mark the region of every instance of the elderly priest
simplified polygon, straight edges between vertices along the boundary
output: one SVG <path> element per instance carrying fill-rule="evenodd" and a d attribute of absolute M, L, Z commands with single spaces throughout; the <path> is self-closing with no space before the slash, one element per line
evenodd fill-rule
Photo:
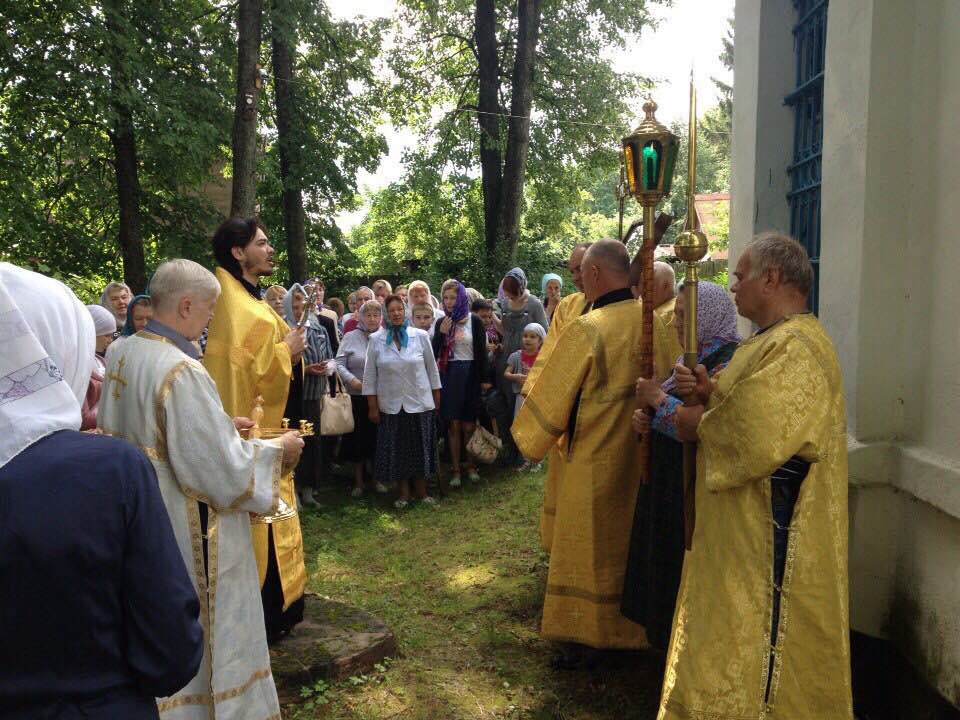
<path fill-rule="evenodd" d="M 143 330 L 128 339 L 109 360 L 98 419 L 103 432 L 126 439 L 146 452 L 156 470 L 163 498 L 183 555 L 200 599 L 205 644 L 201 670 L 180 693 L 158 701 L 162 719 L 279 717 L 279 705 L 272 677 L 261 605 L 256 562 L 250 540 L 250 513 L 270 514 L 278 504 L 281 472 L 298 460 L 304 442 L 291 432 L 274 441 L 242 440 L 237 427 L 253 425 L 247 418 L 232 419 L 224 410 L 215 385 L 199 360 L 193 344 L 212 317 L 221 288 L 212 273 L 190 260 L 172 260 L 160 265 L 150 283 L 154 317 Z"/>
<path fill-rule="evenodd" d="M 805 250 L 791 238 L 770 233 L 753 240 L 739 260 L 732 289 L 739 313 L 760 327 L 754 336 L 740 344 L 728 366 L 712 382 L 701 365 L 695 374 L 679 365 L 676 372 L 678 390 L 701 404 L 678 409 L 677 424 L 681 440 L 699 440 L 695 499 L 696 520 L 691 549 L 686 554 L 670 643 L 659 720 L 688 718 L 790 720 L 851 720 L 852 715 L 847 582 L 847 452 L 842 377 L 833 344 L 818 319 L 806 310 L 814 273 Z"/>

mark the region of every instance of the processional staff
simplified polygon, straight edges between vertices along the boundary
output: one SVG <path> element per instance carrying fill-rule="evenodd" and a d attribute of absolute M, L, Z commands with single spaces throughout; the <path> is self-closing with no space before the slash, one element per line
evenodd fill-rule
<path fill-rule="evenodd" d="M 697 120 L 696 115 L 696 91 L 691 70 L 689 110 L 687 212 L 684 229 L 674 243 L 674 254 L 686 264 L 683 289 L 684 305 L 684 365 L 691 370 L 696 368 L 698 360 L 698 264 L 708 252 L 708 241 L 701 229 L 695 205 Z M 697 443 L 684 441 L 683 450 L 684 528 L 686 549 L 691 549 L 695 517 L 695 491 Z M 684 404 L 695 404 L 697 400 L 689 399 Z"/>
<path fill-rule="evenodd" d="M 627 191 L 641 204 L 643 211 L 643 243 L 640 250 L 642 269 L 642 330 L 639 375 L 646 378 L 655 378 L 653 347 L 653 279 L 654 251 L 657 240 L 655 226 L 656 207 L 669 192 L 679 147 L 679 139 L 655 118 L 657 104 L 649 97 L 643 106 L 645 117 L 639 126 L 622 140 Z M 641 459 L 644 477 L 649 477 L 650 438 L 647 432 L 642 438 Z"/>

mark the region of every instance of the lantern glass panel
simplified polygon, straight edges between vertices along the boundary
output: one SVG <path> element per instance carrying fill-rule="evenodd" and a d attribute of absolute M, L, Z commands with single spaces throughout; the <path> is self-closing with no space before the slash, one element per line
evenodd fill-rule
<path fill-rule="evenodd" d="M 638 191 L 638 187 L 636 181 L 633 152 L 633 148 L 629 143 L 623 147 L 627 185 L 630 192 L 634 194 Z"/>

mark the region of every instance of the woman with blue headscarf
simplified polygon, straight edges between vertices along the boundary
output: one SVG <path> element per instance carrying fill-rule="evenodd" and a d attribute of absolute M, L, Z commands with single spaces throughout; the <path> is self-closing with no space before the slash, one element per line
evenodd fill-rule
<path fill-rule="evenodd" d="M 306 327 L 305 346 L 301 362 L 293 367 L 285 416 L 296 422 L 302 419 L 312 422 L 319 428 L 323 397 L 328 388 L 327 376 L 335 369 L 333 344 L 327 331 L 319 322 L 313 310 L 303 317 L 307 294 L 306 290 L 296 282 L 289 289 L 284 298 L 284 318 L 290 327 L 297 327 L 303 319 Z M 317 505 L 313 495 L 326 473 L 324 437 L 316 435 L 306 439 L 304 451 L 295 472 L 295 482 L 301 503 L 305 505 Z"/>
<path fill-rule="evenodd" d="M 374 478 L 385 485 L 398 484 L 399 498 L 394 505 L 399 509 L 406 507 L 410 500 L 412 483 L 417 499 L 431 506 L 436 501 L 427 494 L 427 478 L 436 475 L 438 469 L 435 410 L 440 401 L 441 382 L 428 332 L 409 325 L 403 300 L 398 295 L 388 295 L 385 301 L 386 326 L 369 337 L 361 390 L 368 403 L 368 418 L 378 429 Z"/>
<path fill-rule="evenodd" d="M 494 321 L 503 338 L 500 351 L 496 357 L 496 379 L 497 387 L 502 396 L 508 399 L 514 397 L 513 383 L 505 379 L 503 373 L 507 366 L 507 361 L 511 354 L 521 349 L 524 329 L 529 323 L 537 323 L 547 330 L 548 322 L 542 303 L 527 290 L 527 279 L 523 270 L 517 267 L 510 270 L 505 276 L 501 284 L 502 299 L 500 299 L 501 317 Z M 523 460 L 517 452 L 508 428 L 501 428 L 501 435 L 507 451 L 507 457 L 517 465 L 523 464 Z M 512 425 L 512 417 L 508 420 Z"/>
<path fill-rule="evenodd" d="M 142 294 L 134 297 L 127 306 L 126 319 L 119 336 L 106 347 L 105 360 L 109 360 L 110 355 L 115 352 L 124 339 L 142 330 L 152 317 L 152 308 L 149 295 Z"/>
<path fill-rule="evenodd" d="M 127 337 L 136 333 L 143 329 L 151 318 L 153 313 L 149 295 L 145 294 L 141 294 L 134 297 L 128 305 L 127 310 L 127 318 L 120 336 Z"/>

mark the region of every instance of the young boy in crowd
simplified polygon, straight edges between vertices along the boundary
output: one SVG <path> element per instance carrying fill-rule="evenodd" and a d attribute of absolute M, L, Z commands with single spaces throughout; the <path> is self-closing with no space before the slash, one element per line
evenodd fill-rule
<path fill-rule="evenodd" d="M 513 398 L 504 398 L 496 388 L 496 355 L 501 349 L 502 338 L 494 324 L 494 307 L 492 302 L 479 297 L 471 305 L 471 311 L 481 319 L 485 329 L 488 355 L 487 376 L 481 379 L 480 422 L 489 430 L 499 437 L 499 426 L 509 426 L 513 409 Z"/>
<path fill-rule="evenodd" d="M 414 306 L 411 312 L 412 325 L 415 327 L 425 331 L 432 337 L 434 328 L 435 316 L 433 308 L 429 304 L 423 303 Z"/>

